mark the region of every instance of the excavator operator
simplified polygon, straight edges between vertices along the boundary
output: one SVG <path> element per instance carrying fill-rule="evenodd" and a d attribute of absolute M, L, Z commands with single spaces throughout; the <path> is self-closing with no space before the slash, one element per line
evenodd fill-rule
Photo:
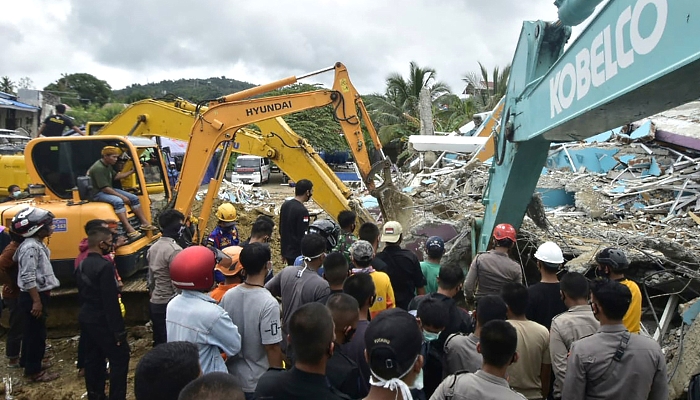
<path fill-rule="evenodd" d="M 141 223 L 141 230 L 153 230 L 155 228 L 145 217 L 137 196 L 123 190 L 114 188 L 114 182 L 122 179 L 134 173 L 134 169 L 124 172 L 117 173 L 113 167 L 117 162 L 121 151 L 118 147 L 112 146 L 105 146 L 101 152 L 102 157 L 98 160 L 89 168 L 88 173 L 92 186 L 92 200 L 100 202 L 105 202 L 110 204 L 114 207 L 115 212 L 130 238 L 138 236 L 138 232 L 132 227 L 127 218 L 125 204 L 130 205 L 134 213 L 139 219 Z"/>

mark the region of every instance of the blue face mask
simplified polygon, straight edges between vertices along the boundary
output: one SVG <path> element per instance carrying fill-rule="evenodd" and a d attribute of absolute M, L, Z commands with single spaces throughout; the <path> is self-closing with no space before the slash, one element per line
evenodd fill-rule
<path fill-rule="evenodd" d="M 13 193 L 12 191 L 12 195 L 14 198 L 18 198 L 21 194 L 21 191 L 14 191 Z"/>
<path fill-rule="evenodd" d="M 424 329 L 423 330 L 423 335 L 424 339 L 426 342 L 430 342 L 438 339 L 439 336 L 441 332 L 433 333 L 434 332 L 429 332 Z"/>

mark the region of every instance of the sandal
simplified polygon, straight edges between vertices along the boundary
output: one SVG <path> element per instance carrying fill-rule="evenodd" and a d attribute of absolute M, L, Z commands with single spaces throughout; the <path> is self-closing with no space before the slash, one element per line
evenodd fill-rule
<path fill-rule="evenodd" d="M 61 376 L 57 373 L 50 373 L 46 371 L 43 371 L 30 377 L 29 378 L 30 381 L 37 383 L 49 382 L 57 379 Z"/>
<path fill-rule="evenodd" d="M 132 239 L 137 237 L 141 234 L 140 233 L 136 231 L 132 231 L 132 232 L 127 233 L 128 238 L 130 238 Z"/>
<path fill-rule="evenodd" d="M 156 230 L 157 229 L 154 225 L 150 224 L 146 225 L 141 225 L 139 229 L 141 230 L 148 231 Z"/>

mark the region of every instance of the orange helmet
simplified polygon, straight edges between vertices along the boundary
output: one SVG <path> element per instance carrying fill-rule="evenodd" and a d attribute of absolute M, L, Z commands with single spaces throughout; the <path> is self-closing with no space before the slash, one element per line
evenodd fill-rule
<path fill-rule="evenodd" d="M 184 249 L 177 254 L 173 259 L 170 265 L 170 276 L 175 287 L 186 290 L 208 290 L 214 285 L 214 269 L 217 264 L 217 257 L 215 252 L 211 249 L 204 246 L 193 246 Z"/>
<path fill-rule="evenodd" d="M 493 237 L 498 241 L 505 239 L 509 239 L 514 243 L 517 241 L 516 236 L 516 230 L 512 225 L 508 224 L 498 224 L 494 229 L 493 233 Z"/>

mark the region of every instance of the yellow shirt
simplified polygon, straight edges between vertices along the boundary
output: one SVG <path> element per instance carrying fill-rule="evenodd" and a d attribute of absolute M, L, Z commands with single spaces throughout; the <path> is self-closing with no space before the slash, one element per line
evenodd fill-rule
<path fill-rule="evenodd" d="M 391 284 L 390 279 L 386 273 L 379 271 L 375 271 L 370 273 L 375 286 L 376 299 L 373 305 L 370 309 L 370 313 L 373 319 L 378 313 L 387 309 L 395 307 L 395 298 L 393 288 Z"/>
<path fill-rule="evenodd" d="M 639 333 L 641 326 L 641 308 L 642 298 L 640 290 L 638 286 L 635 282 L 628 279 L 624 279 L 618 282 L 628 287 L 632 295 L 631 303 L 626 313 L 623 318 L 623 323 L 628 330 L 632 333 Z"/>

